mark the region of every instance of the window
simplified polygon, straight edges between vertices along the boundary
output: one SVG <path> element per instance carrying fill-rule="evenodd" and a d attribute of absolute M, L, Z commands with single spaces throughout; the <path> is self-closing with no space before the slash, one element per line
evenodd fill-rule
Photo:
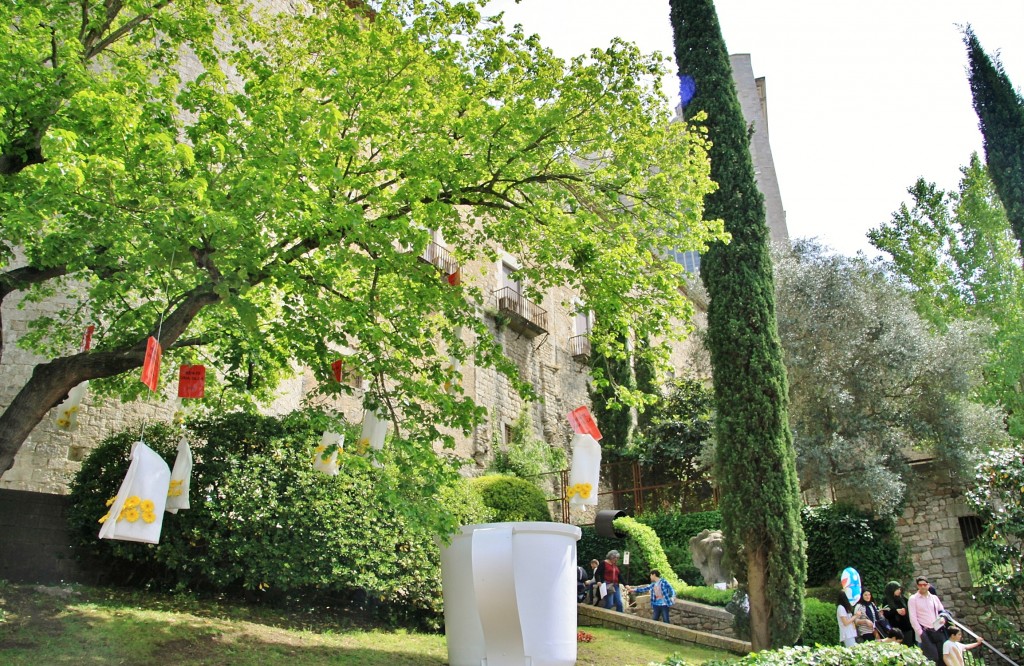
<path fill-rule="evenodd" d="M 513 275 L 518 268 L 513 263 L 507 260 L 502 260 L 500 270 L 500 283 L 499 288 L 509 288 L 517 294 L 522 294 L 521 282 L 513 278 Z"/>

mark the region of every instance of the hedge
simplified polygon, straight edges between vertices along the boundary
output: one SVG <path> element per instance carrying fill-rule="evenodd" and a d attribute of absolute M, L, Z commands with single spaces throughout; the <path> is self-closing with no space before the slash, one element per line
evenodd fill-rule
<path fill-rule="evenodd" d="M 137 426 L 107 438 L 86 458 L 72 485 L 69 523 L 78 553 L 119 583 L 173 590 L 206 590 L 268 600 L 302 598 L 304 602 L 362 606 L 382 620 L 437 629 L 441 623 L 439 552 L 433 536 L 454 530 L 458 523 L 488 522 L 490 516 L 461 479 L 453 474 L 448 485 L 432 491 L 421 489 L 422 481 L 391 462 L 376 470 L 365 459 L 342 452 L 341 472 L 332 478 L 312 469 L 312 453 L 325 427 L 339 427 L 325 414 L 309 411 L 278 418 L 239 413 L 188 423 L 187 431 L 194 455 L 190 509 L 165 516 L 159 545 L 97 539 L 98 518 L 106 512 L 105 501 L 116 493 L 129 464 L 128 451 L 141 432 Z M 145 429 L 145 443 L 172 464 L 181 430 L 151 425 Z"/>
<path fill-rule="evenodd" d="M 705 662 L 704 666 L 929 666 L 931 663 L 918 648 L 892 643 L 869 642 L 849 647 L 815 647 L 799 646 L 759 652 L 750 654 L 738 660 L 718 660 Z M 662 666 L 682 666 L 686 661 L 670 658 Z"/>

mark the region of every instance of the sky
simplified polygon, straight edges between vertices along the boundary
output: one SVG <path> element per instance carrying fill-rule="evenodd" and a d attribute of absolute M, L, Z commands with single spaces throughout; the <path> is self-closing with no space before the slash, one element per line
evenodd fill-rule
<path fill-rule="evenodd" d="M 1019 91 L 1024 85 L 1024 0 L 716 0 L 716 8 L 729 53 L 750 53 L 755 77 L 766 78 L 769 136 L 791 237 L 815 237 L 840 253 L 878 255 L 865 236 L 868 230 L 886 222 L 908 197 L 906 191 L 920 176 L 946 189 L 954 189 L 971 152 L 984 150 L 966 76 L 967 58 L 960 27 L 970 23 L 987 53 L 998 53 L 1011 80 Z M 536 33 L 559 57 L 568 58 L 608 44 L 614 36 L 634 42 L 645 52 L 673 53 L 668 0 L 520 0 L 491 0 L 487 13 L 505 12 L 507 24 L 521 23 L 527 33 Z M 675 64 L 664 85 L 673 105 L 679 101 Z"/>

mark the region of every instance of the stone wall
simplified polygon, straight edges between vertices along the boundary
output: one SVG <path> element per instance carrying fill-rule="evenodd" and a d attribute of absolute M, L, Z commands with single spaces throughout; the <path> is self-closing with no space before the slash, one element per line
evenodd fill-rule
<path fill-rule="evenodd" d="M 898 518 L 896 529 L 904 545 L 909 551 L 914 567 L 914 576 L 925 576 L 934 585 L 943 604 L 963 624 L 984 636 L 998 647 L 1003 648 L 993 632 L 980 617 L 989 609 L 974 599 L 974 590 L 966 555 L 965 541 L 960 528 L 959 518 L 974 515 L 963 499 L 962 493 L 945 468 L 935 461 L 927 460 L 913 464 L 907 485 L 907 500 L 903 514 Z M 1024 626 L 1024 613 L 1018 613 L 1016 620 L 1017 626 Z M 912 581 L 908 581 L 909 593 L 913 592 Z"/>
<path fill-rule="evenodd" d="M 691 629 L 685 626 L 655 622 L 648 616 L 640 616 L 612 611 L 584 604 L 578 604 L 577 621 L 579 627 L 601 626 L 624 630 L 633 631 L 671 641 L 683 643 L 693 643 L 742 655 L 751 652 L 751 643 L 715 633 Z M 671 616 L 675 617 L 677 612 L 674 606 Z"/>
<path fill-rule="evenodd" d="M 733 626 L 733 615 L 722 608 L 677 598 L 670 611 L 670 620 L 672 624 L 697 631 L 706 632 L 730 638 L 736 638 Z M 636 596 L 636 608 L 625 608 L 628 614 L 644 618 L 650 618 L 652 613 L 648 594 Z"/>

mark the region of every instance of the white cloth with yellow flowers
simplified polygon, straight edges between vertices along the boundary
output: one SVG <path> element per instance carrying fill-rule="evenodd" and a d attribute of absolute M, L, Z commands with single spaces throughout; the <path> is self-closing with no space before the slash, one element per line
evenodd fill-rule
<path fill-rule="evenodd" d="M 99 532 L 99 538 L 131 541 L 155 544 L 159 542 L 171 473 L 167 463 L 155 452 L 140 441 L 133 444 L 130 466 L 116 496 L 108 502 L 110 508 L 107 514 L 100 519 L 102 526 Z"/>
<path fill-rule="evenodd" d="M 565 490 L 571 506 L 595 506 L 599 503 L 597 497 L 602 454 L 600 445 L 590 434 L 576 433 L 571 443 L 572 459 L 568 482 L 570 486 Z"/>
<path fill-rule="evenodd" d="M 177 455 L 171 472 L 165 508 L 167 512 L 174 514 L 180 509 L 190 509 L 189 499 L 190 481 L 193 463 L 193 457 L 186 437 L 182 436 L 178 444 Z"/>

